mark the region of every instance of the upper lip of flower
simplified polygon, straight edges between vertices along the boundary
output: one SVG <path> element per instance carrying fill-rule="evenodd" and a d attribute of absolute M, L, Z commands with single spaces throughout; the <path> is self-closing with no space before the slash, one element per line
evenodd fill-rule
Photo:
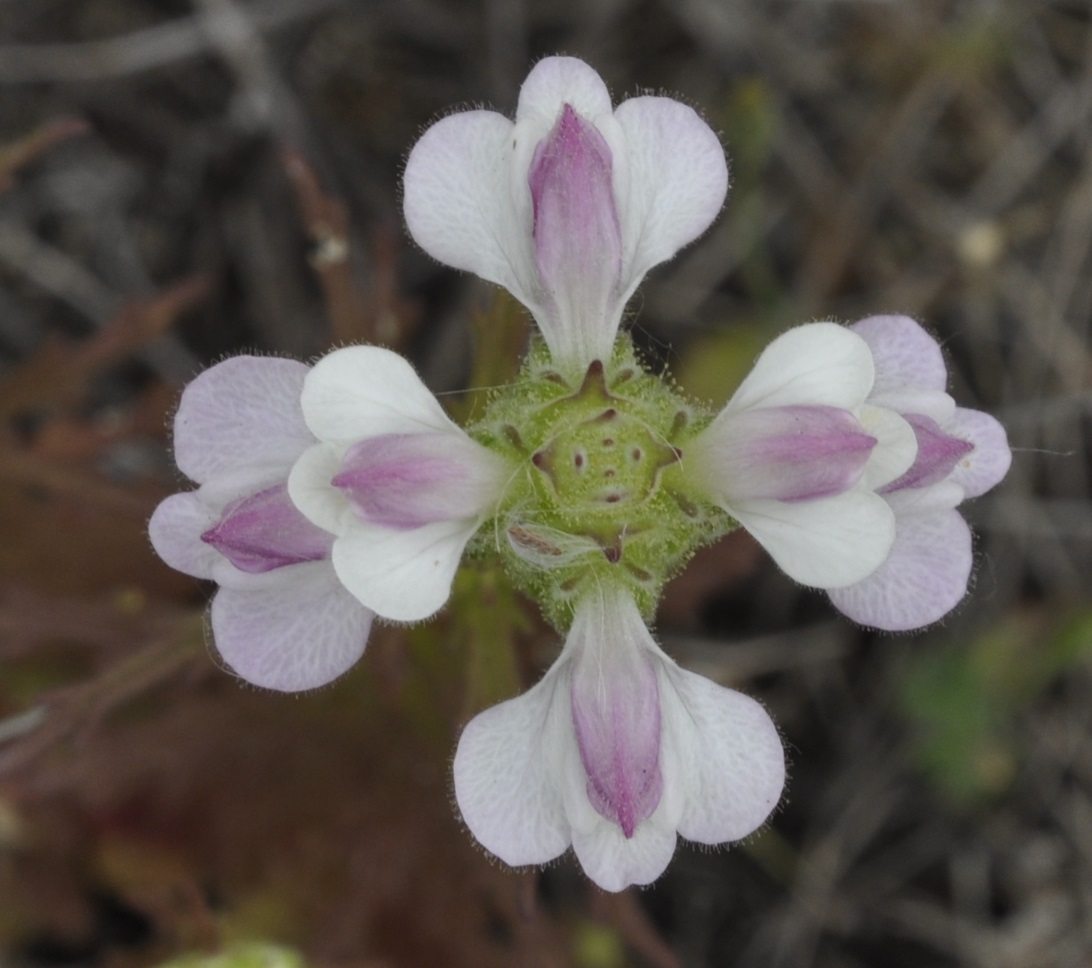
<path fill-rule="evenodd" d="M 728 187 L 727 165 L 719 138 L 691 108 L 670 98 L 644 96 L 627 100 L 614 110 L 602 79 L 581 60 L 553 56 L 537 63 L 521 89 L 515 122 L 487 110 L 449 115 L 431 127 L 413 148 L 405 172 L 404 212 L 411 235 L 434 258 L 506 287 L 531 310 L 559 367 L 583 370 L 593 359 L 608 357 L 625 305 L 647 271 L 701 235 L 719 213 Z"/>

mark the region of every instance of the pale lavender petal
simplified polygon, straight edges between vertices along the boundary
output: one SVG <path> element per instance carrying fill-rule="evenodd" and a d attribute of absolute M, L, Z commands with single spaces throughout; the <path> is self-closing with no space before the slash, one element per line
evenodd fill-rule
<path fill-rule="evenodd" d="M 536 121 L 548 128 L 554 124 L 563 104 L 569 104 L 582 116 L 593 120 L 600 115 L 611 112 L 612 105 L 608 90 L 597 72 L 583 61 L 573 57 L 556 56 L 545 58 L 537 63 L 525 79 L 520 91 L 516 115 L 517 122 L 528 120 Z"/>
<path fill-rule="evenodd" d="M 170 496 L 159 504 L 149 521 L 149 536 L 154 549 L 161 559 L 176 570 L 200 579 L 214 580 L 224 557 L 215 549 L 201 540 L 201 535 L 218 521 L 218 510 L 211 507 L 193 491 Z"/>
<path fill-rule="evenodd" d="M 959 437 L 948 434 L 930 418 L 919 414 L 906 414 L 905 418 L 914 430 L 918 446 L 915 462 L 904 475 L 884 487 L 880 493 L 888 493 L 911 488 L 927 487 L 947 479 L 957 464 L 963 461 L 974 448 L 973 444 Z"/>
<path fill-rule="evenodd" d="M 512 122 L 495 112 L 471 111 L 452 115 L 431 126 L 412 149 L 404 174 L 404 213 L 411 236 L 430 256 L 447 265 L 473 273 L 506 288 L 533 311 L 538 310 L 540 289 L 535 268 L 529 198 L 521 200 L 514 197 L 510 167 L 514 151 Z M 524 167 L 522 193 L 529 196 Z M 554 117 L 561 106 L 560 100 L 554 106 Z"/>
<path fill-rule="evenodd" d="M 320 440 L 350 445 L 364 438 L 388 434 L 405 434 L 435 432 L 463 433 L 447 416 L 437 400 L 420 379 L 409 362 L 397 353 L 377 346 L 354 346 L 331 352 L 320 360 L 308 375 L 301 396 L 301 405 L 309 427 Z"/>
<path fill-rule="evenodd" d="M 315 688 L 332 681 L 349 669 L 363 654 L 374 615 L 342 588 L 328 562 L 301 564 L 277 573 L 284 580 L 259 588 L 222 588 L 214 598 L 211 611 L 212 632 L 219 653 L 240 677 L 258 686 L 289 692 Z"/>
<path fill-rule="evenodd" d="M 554 128 L 537 146 L 530 168 L 529 183 L 533 201 L 536 263 L 549 305 L 548 315 L 540 320 L 544 337 L 556 362 L 586 365 L 595 359 L 608 360 L 621 315 L 613 309 L 621 266 L 621 238 L 612 185 L 612 153 L 598 130 L 566 103 Z"/>
<path fill-rule="evenodd" d="M 356 527 L 336 538 L 331 559 L 340 580 L 358 600 L 381 616 L 394 621 L 413 622 L 428 618 L 443 606 L 450 594 L 452 582 L 465 546 L 477 528 L 477 521 L 442 521 L 405 531 L 397 531 L 359 522 Z"/>
<path fill-rule="evenodd" d="M 460 432 L 381 436 L 364 440 L 350 447 L 332 484 L 343 492 L 361 520 L 403 531 L 438 521 L 477 518 L 497 501 L 507 474 L 506 465 L 493 454 Z"/>
<path fill-rule="evenodd" d="M 677 825 L 680 836 L 703 844 L 717 844 L 742 839 L 763 824 L 779 801 L 785 780 L 784 750 L 775 725 L 761 704 L 740 693 L 715 684 L 704 677 L 666 664 L 661 672 L 665 742 L 665 756 L 671 755 L 683 794 L 683 811 Z"/>
<path fill-rule="evenodd" d="M 294 360 L 260 357 L 240 356 L 227 359 L 198 375 L 184 390 L 174 424 L 175 459 L 182 473 L 202 484 L 214 476 L 232 472 L 248 466 L 264 465 L 271 469 L 287 471 L 291 464 L 314 440 L 307 428 L 300 407 L 300 395 L 309 367 Z"/>
<path fill-rule="evenodd" d="M 329 558 L 334 536 L 312 524 L 294 505 L 288 495 L 286 483 L 281 483 L 236 500 L 225 507 L 218 521 L 201 534 L 201 540 L 214 548 L 242 572 L 259 574 L 295 564 Z"/>
<path fill-rule="evenodd" d="M 873 385 L 872 355 L 865 340 L 843 327 L 827 321 L 800 326 L 785 332 L 768 345 L 724 410 L 732 412 L 768 407 L 796 405 L 837 407 L 852 410 L 863 404 Z"/>
<path fill-rule="evenodd" d="M 511 866 L 547 863 L 565 851 L 571 841 L 557 776 L 567 760 L 578 760 L 569 709 L 567 663 L 556 664 L 537 685 L 523 695 L 481 712 L 468 724 L 460 738 L 454 761 L 455 797 L 463 818 L 474 837 L 489 851 Z"/>
<path fill-rule="evenodd" d="M 889 395 L 897 396 L 908 390 L 936 391 L 944 392 L 947 385 L 947 370 L 939 344 L 914 319 L 899 315 L 876 315 L 860 321 L 849 327 L 867 342 L 872 352 L 876 370 L 876 377 L 872 395 L 874 402 L 905 412 L 903 408 L 883 399 Z"/>
<path fill-rule="evenodd" d="M 859 487 L 840 495 L 802 503 L 756 500 L 737 503 L 726 509 L 767 551 L 788 575 L 802 584 L 825 589 L 843 587 L 860 581 L 876 570 L 887 557 L 895 538 L 895 516 L 888 503 L 880 496 Z"/>
<path fill-rule="evenodd" d="M 890 631 L 906 631 L 929 625 L 946 615 L 965 595 L 972 565 L 972 547 L 970 530 L 958 512 L 949 509 L 923 513 L 899 515 L 897 536 L 889 558 L 869 577 L 857 584 L 829 591 L 831 602 L 844 614 L 863 625 Z"/>
<path fill-rule="evenodd" d="M 799 405 L 724 412 L 696 441 L 688 453 L 688 459 L 696 464 L 720 503 L 730 506 L 737 502 L 758 499 L 786 501 L 810 500 L 842 493 L 858 483 L 877 440 L 865 432 L 852 412 L 832 407 Z"/>
<path fill-rule="evenodd" d="M 1003 479 L 1011 466 L 1012 456 L 1004 427 L 994 418 L 986 413 L 971 409 L 958 408 L 951 420 L 944 425 L 945 431 L 970 442 L 974 449 L 963 457 L 953 468 L 950 480 L 960 485 L 968 498 L 976 497 L 988 491 Z"/>
<path fill-rule="evenodd" d="M 638 614 L 639 629 L 631 622 L 612 622 L 604 608 L 578 608 L 566 647 L 574 654 L 571 676 L 571 702 L 576 738 L 587 779 L 585 792 L 591 805 L 603 817 L 618 825 L 626 838 L 632 838 L 637 827 L 655 811 L 664 790 L 659 760 L 661 739 L 657 669 L 646 643 L 651 639 Z"/>
<path fill-rule="evenodd" d="M 723 146 L 715 133 L 694 110 L 679 101 L 662 97 L 643 96 L 624 101 L 614 114 L 621 133 L 620 144 L 607 137 L 616 158 L 615 180 L 623 246 L 623 273 L 619 311 L 649 269 L 675 255 L 677 251 L 700 236 L 717 217 L 727 192 L 728 173 Z"/>

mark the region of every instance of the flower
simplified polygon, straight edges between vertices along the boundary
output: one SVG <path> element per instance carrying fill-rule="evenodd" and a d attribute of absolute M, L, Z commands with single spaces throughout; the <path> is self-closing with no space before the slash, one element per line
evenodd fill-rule
<path fill-rule="evenodd" d="M 454 762 L 456 800 L 466 823 L 481 845 L 512 866 L 547 863 L 571 846 L 588 876 L 603 889 L 616 892 L 631 884 L 648 884 L 664 872 L 680 836 L 703 845 L 741 840 L 764 823 L 780 798 L 785 776 L 784 754 L 775 726 L 760 703 L 678 667 L 655 643 L 629 593 L 608 586 L 579 603 L 562 653 L 543 679 L 527 693 L 480 713 L 464 728 Z"/>
<path fill-rule="evenodd" d="M 506 462 L 471 439 L 451 421 L 405 359 L 388 350 L 368 345 L 336 350 L 320 360 L 304 380 L 300 403 L 309 431 L 319 440 L 299 457 L 291 471 L 287 488 L 293 502 L 311 522 L 333 534 L 332 563 L 339 579 L 356 599 L 383 617 L 401 622 L 425 619 L 445 604 L 465 545 L 497 501 L 511 472 Z"/>
<path fill-rule="evenodd" d="M 947 373 L 940 347 L 916 321 L 904 316 L 873 316 L 856 323 L 851 329 L 869 344 L 875 363 L 876 378 L 868 399 L 871 404 L 901 413 L 911 425 L 918 441 L 917 458 L 907 471 L 878 490 L 894 514 L 897 534 L 889 556 L 873 573 L 859 582 L 829 592 L 833 605 L 857 622 L 889 631 L 904 631 L 931 624 L 946 615 L 965 596 L 973 562 L 971 532 L 956 508 L 965 498 L 977 497 L 996 485 L 1007 472 L 1012 459 L 1004 429 L 990 414 L 957 407 L 946 391 Z"/>
<path fill-rule="evenodd" d="M 150 538 L 159 556 L 177 570 L 221 585 L 210 606 L 212 631 L 218 651 L 237 674 L 254 684 L 288 692 L 318 687 L 340 676 L 362 656 L 375 613 L 359 604 L 339 583 L 329 560 L 333 536 L 308 522 L 288 499 L 286 484 L 291 464 L 315 442 L 300 412 L 299 395 L 309 368 L 293 360 L 240 356 L 225 361 L 201 373 L 184 391 L 174 423 L 174 452 L 180 470 L 200 485 L 197 490 L 170 496 L 158 506 L 149 524 Z"/>
<path fill-rule="evenodd" d="M 691 108 L 670 98 L 645 96 L 629 99 L 613 110 L 609 94 L 600 76 L 580 59 L 552 56 L 537 63 L 522 85 L 514 123 L 496 112 L 477 110 L 450 115 L 431 126 L 411 151 L 404 177 L 404 212 L 411 235 L 434 258 L 505 287 L 532 311 L 557 365 L 581 372 L 595 359 L 608 360 L 625 305 L 647 271 L 702 234 L 719 212 L 727 190 L 727 165 L 719 139 Z"/>
<path fill-rule="evenodd" d="M 911 426 L 891 409 L 866 404 L 874 382 L 873 357 L 865 338 L 826 321 L 789 330 L 768 346 L 726 407 L 683 451 L 687 473 L 715 503 L 740 522 L 766 549 L 788 575 L 805 585 L 830 589 L 858 583 L 883 564 L 895 540 L 895 514 L 889 502 L 874 492 L 908 470 L 918 449 Z"/>

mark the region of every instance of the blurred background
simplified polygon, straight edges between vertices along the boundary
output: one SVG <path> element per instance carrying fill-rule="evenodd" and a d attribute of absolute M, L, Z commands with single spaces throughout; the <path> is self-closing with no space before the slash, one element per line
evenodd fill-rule
<path fill-rule="evenodd" d="M 1089 318 L 1092 311 L 1092 3 L 1039 0 L 479 0 L 0 0 L 0 966 L 155 965 L 195 951 L 269 960 L 232 946 L 256 940 L 284 944 L 314 966 L 651 966 L 1080 968 L 1092 964 L 1092 544 Z M 406 352 L 456 413 L 473 412 L 469 383 L 506 380 L 528 325 L 521 311 L 487 285 L 437 266 L 408 240 L 400 220 L 399 169 L 426 124 L 459 106 L 486 105 L 510 114 L 529 64 L 552 52 L 588 59 L 618 99 L 651 89 L 692 103 L 725 138 L 734 180 L 724 215 L 701 241 L 650 275 L 629 312 L 637 341 L 695 397 L 723 402 L 768 339 L 798 322 L 900 311 L 918 318 L 943 341 L 959 402 L 993 412 L 1007 425 L 1016 460 L 1002 487 L 963 508 L 977 530 L 975 587 L 955 614 L 923 634 L 879 637 L 850 625 L 817 594 L 795 586 L 741 534 L 705 551 L 668 587 L 657 634 L 681 664 L 761 698 L 782 728 L 792 767 L 785 800 L 769 826 L 744 844 L 716 852 L 684 846 L 656 885 L 611 897 L 589 886 L 570 857 L 542 872 L 505 870 L 472 843 L 453 806 L 449 764 L 460 726 L 475 712 L 531 683 L 558 650 L 557 636 L 485 564 L 466 567 L 442 619 L 428 627 L 380 629 L 360 666 L 333 687 L 293 698 L 247 688 L 224 669 L 205 633 L 207 589 L 154 558 L 144 526 L 158 499 L 188 486 L 170 462 L 169 422 L 182 385 L 205 365 L 242 350 L 311 358 L 335 344 L 373 340 Z"/>

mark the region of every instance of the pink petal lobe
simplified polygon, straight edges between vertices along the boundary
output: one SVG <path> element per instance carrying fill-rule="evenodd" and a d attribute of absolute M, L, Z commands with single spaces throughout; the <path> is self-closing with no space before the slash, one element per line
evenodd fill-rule
<path fill-rule="evenodd" d="M 398 530 L 409 530 L 440 521 L 454 521 L 476 517 L 495 499 L 503 472 L 493 455 L 468 438 L 453 433 L 386 434 L 363 440 L 350 447 L 332 484 L 343 492 L 358 517 L 367 522 Z"/>
<path fill-rule="evenodd" d="M 240 571 L 250 574 L 261 574 L 291 565 L 329 558 L 333 536 L 312 524 L 294 505 L 288 496 L 286 483 L 282 483 L 236 500 L 225 507 L 218 522 L 201 535 L 201 540 L 221 553 Z"/>
<path fill-rule="evenodd" d="M 612 181 L 612 152 L 599 131 L 566 103 L 553 129 L 536 147 L 528 177 L 533 203 L 535 257 L 539 275 L 552 307 L 550 327 L 557 331 L 544 333 L 553 353 L 564 360 L 585 363 L 609 354 L 618 321 L 611 310 L 621 271 L 622 243 Z"/>
<path fill-rule="evenodd" d="M 661 724 L 657 668 L 644 640 L 650 638 L 641 621 L 639 630 L 630 623 L 609 625 L 604 619 L 608 612 L 599 608 L 579 608 L 568 641 L 575 654 L 571 680 L 572 717 L 581 758 L 587 777 L 587 800 L 601 816 L 617 824 L 627 839 L 632 837 L 638 825 L 654 812 L 664 791 L 660 766 Z"/>
<path fill-rule="evenodd" d="M 917 414 L 906 414 L 905 418 L 914 430 L 918 445 L 917 455 L 913 465 L 901 477 L 882 488 L 881 493 L 888 493 L 909 488 L 927 487 L 945 480 L 961 460 L 974 450 L 974 445 L 968 441 L 945 433 L 937 423 L 929 417 Z"/>
<path fill-rule="evenodd" d="M 849 411 L 827 406 L 784 406 L 723 413 L 706 432 L 699 458 L 715 492 L 727 501 L 774 500 L 788 502 L 812 500 L 844 493 L 859 481 L 876 442 Z"/>

